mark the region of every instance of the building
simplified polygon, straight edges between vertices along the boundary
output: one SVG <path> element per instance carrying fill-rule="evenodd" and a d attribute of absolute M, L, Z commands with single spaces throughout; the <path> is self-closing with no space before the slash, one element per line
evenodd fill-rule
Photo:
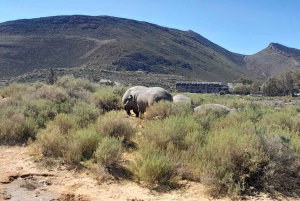
<path fill-rule="evenodd" d="M 222 82 L 195 82 L 183 81 L 179 81 L 181 82 L 176 82 L 176 90 L 180 92 L 200 93 L 218 93 L 222 91 L 227 92 L 228 92 L 229 88 L 227 84 Z"/>

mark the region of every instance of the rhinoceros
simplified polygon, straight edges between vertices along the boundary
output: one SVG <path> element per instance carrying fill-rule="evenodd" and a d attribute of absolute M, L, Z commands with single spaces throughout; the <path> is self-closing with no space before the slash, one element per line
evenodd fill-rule
<path fill-rule="evenodd" d="M 184 95 L 180 94 L 173 96 L 173 101 L 175 104 L 182 103 L 188 103 L 192 104 L 191 98 L 188 97 Z"/>
<path fill-rule="evenodd" d="M 139 94 L 137 98 L 137 104 L 140 117 L 146 110 L 146 108 L 153 104 L 155 102 L 157 102 L 163 100 L 169 101 L 173 101 L 173 99 L 170 93 L 164 89 L 160 87 L 152 87 L 140 93 Z"/>
<path fill-rule="evenodd" d="M 208 109 L 219 110 L 217 109 L 225 111 L 226 113 L 233 112 L 234 110 L 227 107 L 223 105 L 219 104 L 203 104 L 205 105 L 201 105 L 194 108 L 195 113 L 196 112 L 199 111 L 203 109 Z"/>
<path fill-rule="evenodd" d="M 124 94 L 122 98 L 122 102 L 124 106 L 124 108 L 129 116 L 131 115 L 130 111 L 133 110 L 133 111 L 136 115 L 137 118 L 139 116 L 138 107 L 136 101 L 137 95 L 142 91 L 148 89 L 148 87 L 142 86 L 135 86 L 130 88 L 124 93 Z M 128 101 L 129 100 L 131 101 Z"/>
<path fill-rule="evenodd" d="M 130 98 L 127 98 L 127 102 L 125 103 L 125 107 L 126 109 L 127 105 L 131 105 L 131 106 L 136 104 L 138 108 L 139 116 L 140 117 L 146 110 L 146 108 L 153 104 L 155 102 L 157 102 L 162 100 L 173 101 L 173 99 L 170 93 L 164 89 L 160 87 L 151 87 L 147 89 L 140 91 L 134 95 L 131 95 Z"/>

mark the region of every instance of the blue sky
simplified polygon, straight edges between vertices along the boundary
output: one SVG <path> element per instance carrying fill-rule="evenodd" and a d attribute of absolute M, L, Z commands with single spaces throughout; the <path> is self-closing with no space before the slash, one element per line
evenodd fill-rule
<path fill-rule="evenodd" d="M 204 37 L 230 51 L 248 55 L 253 54 L 267 47 L 269 43 L 274 42 L 290 47 L 300 49 L 300 0 L 48 0 L 0 0 L 0 22 L 9 21 L 19 19 L 28 19 L 48 16 L 81 14 L 94 16 L 105 15 L 133 19 L 141 21 L 145 21 L 167 27 L 183 30 L 192 30 L 198 33 Z"/>

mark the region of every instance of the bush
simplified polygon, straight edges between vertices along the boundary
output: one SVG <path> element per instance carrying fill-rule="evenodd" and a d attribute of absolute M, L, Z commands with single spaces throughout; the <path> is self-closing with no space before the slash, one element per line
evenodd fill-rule
<path fill-rule="evenodd" d="M 188 135 L 195 132 L 201 133 L 201 128 L 192 115 L 182 117 L 184 116 L 175 116 L 167 118 L 161 121 L 160 120 L 149 122 L 145 128 L 142 132 L 143 134 L 143 138 L 141 143 L 145 144 L 154 143 L 160 149 L 166 150 L 169 143 L 174 145 L 178 149 L 182 150 L 186 150 L 190 144 L 186 144 L 185 140 Z"/>
<path fill-rule="evenodd" d="M 1 89 L 0 92 L 0 96 L 4 97 L 3 98 L 15 96 L 21 93 L 22 94 L 26 93 L 27 92 L 31 92 L 35 90 L 31 87 L 31 86 L 23 84 L 14 83 L 11 85 Z"/>
<path fill-rule="evenodd" d="M 104 137 L 99 143 L 96 151 L 95 152 L 95 157 L 98 163 L 105 167 L 110 167 L 115 165 L 120 161 L 122 154 L 122 144 L 121 140 L 115 138 L 109 137 Z"/>
<path fill-rule="evenodd" d="M 102 116 L 98 119 L 97 126 L 97 131 L 105 136 L 113 137 L 118 138 L 118 139 L 127 141 L 130 140 L 132 136 L 136 133 L 136 129 L 132 126 L 127 116 L 124 112 L 115 111 L 111 111 Z"/>
<path fill-rule="evenodd" d="M 188 103 L 174 104 L 173 102 L 165 101 L 162 101 L 155 103 L 148 108 L 144 116 L 144 118 L 150 120 L 155 118 L 158 119 L 163 119 L 167 117 L 174 116 L 181 116 L 188 115 L 193 113 L 193 109 L 190 103 Z"/>
<path fill-rule="evenodd" d="M 215 106 L 211 106 L 207 107 L 204 107 L 199 110 L 195 111 L 195 115 L 197 120 L 202 127 L 203 128 L 208 131 L 210 131 L 218 121 L 226 116 L 229 112 L 229 111 L 221 107 Z"/>
<path fill-rule="evenodd" d="M 94 104 L 89 104 L 85 102 L 81 101 L 77 101 L 73 107 L 72 112 L 73 117 L 79 127 L 86 127 L 87 125 L 96 121 L 100 114 L 99 111 Z"/>
<path fill-rule="evenodd" d="M 234 128 L 228 128 L 207 136 L 207 142 L 203 148 L 199 146 L 198 153 L 199 158 L 197 167 L 201 169 L 200 177 L 202 182 L 211 188 L 209 193 L 214 196 L 218 196 L 226 194 L 237 195 L 245 193 L 253 193 L 248 191 L 261 189 L 264 184 L 263 175 L 267 160 L 263 152 L 260 148 L 259 140 L 256 136 L 243 134 L 241 130 Z"/>
<path fill-rule="evenodd" d="M 143 181 L 151 185 L 157 185 L 155 184 L 164 185 L 168 185 L 170 186 L 177 181 L 174 181 L 176 175 L 174 170 L 173 165 L 169 159 L 161 153 L 157 152 L 153 149 L 150 153 L 145 153 L 142 159 L 137 159 L 137 163 L 135 168 L 137 169 L 136 172 L 137 176 Z"/>
<path fill-rule="evenodd" d="M 86 79 L 80 78 L 75 78 L 71 76 L 65 76 L 56 81 L 54 86 L 60 87 L 64 89 L 70 97 L 74 98 L 75 100 L 79 99 L 89 103 L 91 102 L 91 94 L 96 91 L 99 86 L 98 84 L 92 83 Z"/>
<path fill-rule="evenodd" d="M 59 129 L 62 134 L 69 134 L 69 132 L 73 127 L 73 129 L 77 129 L 78 126 L 77 125 L 73 117 L 72 116 L 67 114 L 61 113 L 62 114 L 58 114 L 53 121 L 53 124 L 57 125 Z"/>
<path fill-rule="evenodd" d="M 90 159 L 93 155 L 97 148 L 99 143 L 103 137 L 99 134 L 91 127 L 92 128 L 82 129 L 77 131 L 74 135 L 74 140 L 79 144 L 81 156 L 82 156 L 82 159 Z"/>
<path fill-rule="evenodd" d="M 35 93 L 34 97 L 38 99 L 46 99 L 51 101 L 55 103 L 62 103 L 68 101 L 69 97 L 68 95 L 63 89 L 56 87 L 48 85 L 44 85 L 38 89 Z"/>
<path fill-rule="evenodd" d="M 111 86 L 108 90 L 108 88 L 102 88 L 95 93 L 93 95 L 93 99 L 96 105 L 102 112 L 103 113 L 114 110 L 120 110 L 122 107 L 121 97 L 116 93 L 113 92 L 115 91 L 111 91 Z"/>
<path fill-rule="evenodd" d="M 68 149 L 68 144 L 70 143 L 70 139 L 69 135 L 62 134 L 60 129 L 59 126 L 52 122 L 49 122 L 45 130 L 40 131 L 37 135 L 36 142 L 36 148 L 45 156 L 57 158 L 58 157 L 62 157 L 65 152 L 66 154 L 69 150 Z"/>

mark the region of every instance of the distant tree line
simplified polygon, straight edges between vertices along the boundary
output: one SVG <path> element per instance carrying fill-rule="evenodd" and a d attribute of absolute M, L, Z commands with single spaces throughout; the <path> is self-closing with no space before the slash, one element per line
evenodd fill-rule
<path fill-rule="evenodd" d="M 300 70 L 295 70 L 297 71 L 291 71 L 283 72 L 275 76 L 268 78 L 268 79 L 262 86 L 262 91 L 264 95 L 271 96 L 283 96 L 290 95 L 295 96 L 296 93 L 299 93 L 300 85 Z"/>

